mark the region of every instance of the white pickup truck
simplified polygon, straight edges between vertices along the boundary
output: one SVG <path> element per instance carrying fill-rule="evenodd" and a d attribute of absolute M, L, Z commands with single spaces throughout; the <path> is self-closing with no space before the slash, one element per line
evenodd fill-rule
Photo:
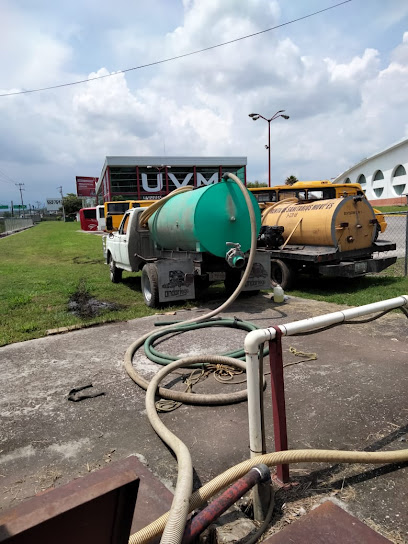
<path fill-rule="evenodd" d="M 155 242 L 148 227 L 139 225 L 139 217 L 144 208 L 134 208 L 127 211 L 124 216 L 118 230 L 104 236 L 103 241 L 104 256 L 110 268 L 111 281 L 115 283 L 121 281 L 123 270 L 134 272 L 142 271 L 141 284 L 143 296 L 146 304 L 151 307 L 156 307 L 165 302 L 193 299 L 196 297 L 196 290 L 206 288 L 210 283 L 223 281 L 228 293 L 232 293 L 241 279 L 243 268 L 232 268 L 224 258 L 217 257 L 209 253 L 197 251 L 183 251 L 159 247 Z M 255 262 L 252 271 L 244 288 L 245 291 L 257 292 L 261 289 L 270 289 L 270 258 L 267 252 L 257 251 Z"/>

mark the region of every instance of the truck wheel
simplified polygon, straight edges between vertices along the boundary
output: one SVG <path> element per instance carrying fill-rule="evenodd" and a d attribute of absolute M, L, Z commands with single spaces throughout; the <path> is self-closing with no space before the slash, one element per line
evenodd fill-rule
<path fill-rule="evenodd" d="M 110 257 L 109 265 L 110 271 L 110 278 L 113 283 L 118 283 L 122 280 L 122 276 L 123 270 L 116 267 L 115 263 L 112 257 Z"/>
<path fill-rule="evenodd" d="M 142 270 L 141 281 L 141 287 L 143 296 L 145 303 L 148 307 L 159 307 L 159 294 L 158 273 L 156 265 L 152 263 L 147 263 L 149 264 L 145 264 Z"/>
<path fill-rule="evenodd" d="M 295 274 L 292 268 L 283 261 L 279 259 L 271 259 L 271 283 L 272 287 L 279 285 L 284 289 L 290 289 L 293 283 Z"/>

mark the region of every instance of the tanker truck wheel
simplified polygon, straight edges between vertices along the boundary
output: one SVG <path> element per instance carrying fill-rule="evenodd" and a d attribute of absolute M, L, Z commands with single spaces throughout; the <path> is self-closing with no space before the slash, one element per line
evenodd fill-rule
<path fill-rule="evenodd" d="M 113 283 L 118 283 L 121 281 L 122 277 L 123 270 L 116 267 L 115 263 L 112 257 L 111 256 L 109 262 L 110 274 L 110 278 Z"/>
<path fill-rule="evenodd" d="M 153 263 L 148 263 L 144 265 L 142 270 L 141 281 L 141 288 L 143 296 L 145 303 L 148 307 L 159 307 L 159 294 L 158 273 L 156 265 Z"/>
<path fill-rule="evenodd" d="M 271 259 L 271 283 L 272 287 L 279 285 L 285 290 L 290 289 L 293 283 L 295 274 L 294 270 L 287 264 L 283 261 L 279 259 Z"/>

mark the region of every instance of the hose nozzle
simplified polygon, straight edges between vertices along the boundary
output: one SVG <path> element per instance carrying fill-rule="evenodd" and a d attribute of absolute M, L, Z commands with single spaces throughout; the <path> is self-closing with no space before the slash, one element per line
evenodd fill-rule
<path fill-rule="evenodd" d="M 227 242 L 226 245 L 231 247 L 226 254 L 226 260 L 229 266 L 233 268 L 242 268 L 245 263 L 245 255 L 241 250 L 241 246 L 239 243 Z"/>

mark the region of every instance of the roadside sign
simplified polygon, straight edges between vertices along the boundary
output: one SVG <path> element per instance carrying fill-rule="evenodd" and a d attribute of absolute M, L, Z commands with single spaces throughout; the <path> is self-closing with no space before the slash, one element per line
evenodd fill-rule
<path fill-rule="evenodd" d="M 96 183 L 98 182 L 98 178 L 94 177 L 84 177 L 76 176 L 77 196 L 80 197 L 95 197 L 95 191 Z"/>
<path fill-rule="evenodd" d="M 27 206 L 25 205 L 14 205 L 14 209 L 27 209 Z"/>
<path fill-rule="evenodd" d="M 59 211 L 62 205 L 62 199 L 60 198 L 48 198 L 46 199 L 47 211 Z"/>
<path fill-rule="evenodd" d="M 0 210 L 6 210 L 8 209 L 8 205 L 0 205 Z"/>

